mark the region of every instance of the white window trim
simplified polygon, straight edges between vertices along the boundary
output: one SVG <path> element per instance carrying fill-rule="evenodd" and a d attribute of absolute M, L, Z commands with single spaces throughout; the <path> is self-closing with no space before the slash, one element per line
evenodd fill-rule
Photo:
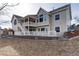
<path fill-rule="evenodd" d="M 62 14 L 58 13 L 54 15 L 54 19 L 55 21 L 59 21 L 61 19 L 61 15 Z M 59 15 L 59 20 L 55 20 L 55 16 L 58 15 Z"/>

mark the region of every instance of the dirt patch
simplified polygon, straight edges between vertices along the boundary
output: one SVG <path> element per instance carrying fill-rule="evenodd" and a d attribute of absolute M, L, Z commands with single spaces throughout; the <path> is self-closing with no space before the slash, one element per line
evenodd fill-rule
<path fill-rule="evenodd" d="M 14 39 L 10 38 L 12 39 L 0 39 L 0 55 L 11 55 L 9 56 L 13 55 L 11 56 L 17 55 L 15 56 L 19 55 L 24 56 L 29 56 L 27 55 L 32 56 L 53 56 L 51 55 L 56 56 L 61 55 L 59 56 L 66 55 L 79 55 L 79 40 L 35 40 L 29 39 L 31 40 L 27 39 L 22 39 L 18 38 L 20 39 L 16 38 Z"/>
<path fill-rule="evenodd" d="M 11 56 L 16 55 L 18 56 L 19 55 L 15 49 L 11 46 L 3 46 L 5 47 L 0 47 L 0 55 L 8 56 L 13 55 Z"/>

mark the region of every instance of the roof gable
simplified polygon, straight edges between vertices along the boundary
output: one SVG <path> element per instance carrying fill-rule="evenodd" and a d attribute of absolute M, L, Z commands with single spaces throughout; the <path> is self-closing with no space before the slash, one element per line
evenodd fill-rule
<path fill-rule="evenodd" d="M 71 6 L 72 5 L 68 4 L 63 6 L 53 10 L 48 13 L 53 13 L 59 10 L 66 9 L 66 8 Z"/>
<path fill-rule="evenodd" d="M 72 19 L 71 10 L 71 4 L 66 4 L 68 5 L 65 5 L 56 9 L 52 10 L 53 11 L 47 12 L 50 14 L 59 12 L 67 9 L 68 7 L 70 14 L 70 19 Z"/>
<path fill-rule="evenodd" d="M 49 13 L 47 11 L 40 7 L 37 13 L 38 15 L 40 11 L 42 11 L 46 13 Z"/>
<path fill-rule="evenodd" d="M 13 15 L 12 18 L 11 23 L 13 20 L 15 16 L 18 20 L 19 19 L 23 17 L 17 15 Z"/>

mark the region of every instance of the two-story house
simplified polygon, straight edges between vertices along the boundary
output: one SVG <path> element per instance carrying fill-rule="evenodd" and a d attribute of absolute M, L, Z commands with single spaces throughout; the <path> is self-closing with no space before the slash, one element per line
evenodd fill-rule
<path fill-rule="evenodd" d="M 13 15 L 11 22 L 12 22 L 12 27 L 15 32 L 15 35 L 33 35 L 37 36 L 35 35 L 42 36 L 62 36 L 64 32 L 65 32 L 69 29 L 68 28 L 71 24 L 72 17 L 71 16 L 71 5 L 69 4 L 61 7 L 48 12 L 42 8 L 39 9 L 36 15 L 28 15 L 24 17 L 16 16 L 18 15 Z"/>

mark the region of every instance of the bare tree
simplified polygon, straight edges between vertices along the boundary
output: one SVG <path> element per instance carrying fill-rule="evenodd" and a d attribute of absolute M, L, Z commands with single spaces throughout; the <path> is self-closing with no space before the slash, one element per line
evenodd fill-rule
<path fill-rule="evenodd" d="M 7 3 L 2 3 L 2 6 L 0 6 L 0 15 L 6 15 L 10 12 L 7 11 L 11 9 L 9 8 L 12 7 L 19 5 L 19 3 L 15 4 L 10 4 L 10 5 Z M 7 7 L 7 8 L 6 9 L 6 7 Z"/>
<path fill-rule="evenodd" d="M 5 15 L 9 16 L 10 7 L 13 7 L 19 5 L 19 3 L 13 4 L 6 3 L 2 3 L 2 5 L 0 7 L 0 15 Z M 0 22 L 0 26 L 1 24 L 5 24 L 9 22 L 11 22 L 6 20 L 6 21 L 1 20 Z"/>

